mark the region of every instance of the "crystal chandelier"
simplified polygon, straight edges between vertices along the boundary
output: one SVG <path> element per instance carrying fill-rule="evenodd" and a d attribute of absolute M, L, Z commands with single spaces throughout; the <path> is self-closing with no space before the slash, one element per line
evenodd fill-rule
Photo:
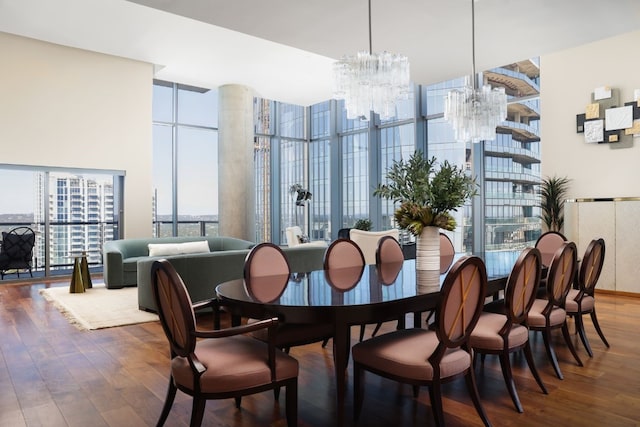
<path fill-rule="evenodd" d="M 337 99 L 344 99 L 347 112 L 347 118 L 352 119 L 359 118 L 367 121 L 371 110 L 378 113 L 383 120 L 396 116 L 396 101 L 408 99 L 411 91 L 408 57 L 387 52 L 377 53 L 372 53 L 371 18 L 371 0 L 368 3 L 369 21 L 369 52 L 360 51 L 355 55 L 346 55 L 334 64 L 334 87 L 333 96 Z"/>
<path fill-rule="evenodd" d="M 451 90 L 445 98 L 444 117 L 453 126 L 456 141 L 461 142 L 471 141 L 475 143 L 485 140 L 494 140 L 496 133 L 496 127 L 507 118 L 507 98 L 503 87 L 493 88 L 489 85 L 483 85 L 481 89 L 477 89 L 475 65 L 475 25 L 474 0 L 471 0 L 472 20 L 472 75 L 466 79 L 464 88 Z"/>

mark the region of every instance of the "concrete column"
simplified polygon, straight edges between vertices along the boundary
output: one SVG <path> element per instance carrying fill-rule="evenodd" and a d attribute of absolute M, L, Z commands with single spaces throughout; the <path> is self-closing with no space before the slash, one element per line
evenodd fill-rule
<path fill-rule="evenodd" d="M 219 235 L 255 241 L 255 197 L 254 138 L 253 115 L 253 91 L 246 86 L 232 84 L 219 87 L 218 119 L 219 197 Z"/>

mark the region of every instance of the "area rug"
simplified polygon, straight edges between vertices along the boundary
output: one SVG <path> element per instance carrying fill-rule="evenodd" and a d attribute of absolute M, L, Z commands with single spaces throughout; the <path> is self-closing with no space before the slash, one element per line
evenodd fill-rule
<path fill-rule="evenodd" d="M 44 298 L 53 303 L 70 322 L 80 329 L 92 330 L 154 321 L 158 320 L 158 316 L 138 309 L 137 287 L 127 287 L 120 289 L 108 289 L 102 284 L 97 284 L 83 293 L 69 293 L 69 286 L 55 287 L 39 290 Z"/>

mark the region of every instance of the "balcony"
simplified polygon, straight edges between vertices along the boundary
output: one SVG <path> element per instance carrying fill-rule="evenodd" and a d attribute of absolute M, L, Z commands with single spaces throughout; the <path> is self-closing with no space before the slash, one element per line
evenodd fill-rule
<path fill-rule="evenodd" d="M 509 117 L 515 117 L 526 118 L 530 120 L 540 120 L 540 110 L 537 102 L 535 102 L 532 100 L 525 100 L 527 101 L 512 102 L 507 105 Z"/>
<path fill-rule="evenodd" d="M 487 180 L 495 181 L 508 182 L 517 184 L 534 185 L 538 185 L 540 182 L 540 176 L 536 174 L 524 172 L 519 172 L 497 171 L 488 170 L 484 173 Z"/>
<path fill-rule="evenodd" d="M 495 157 L 505 157 L 512 158 L 514 162 L 519 163 L 524 165 L 537 164 L 541 163 L 540 158 L 538 153 L 522 147 L 520 146 L 506 146 L 503 144 L 498 144 L 493 141 L 485 141 L 485 154 Z"/>
<path fill-rule="evenodd" d="M 540 91 L 539 85 L 526 74 L 520 72 L 502 68 L 496 68 L 483 72 L 484 76 L 492 86 L 500 86 L 504 87 L 509 96 L 523 97 L 539 95 Z"/>
<path fill-rule="evenodd" d="M 511 134 L 514 139 L 521 142 L 535 142 L 540 141 L 537 127 L 535 127 L 522 123 L 506 120 L 499 125 L 496 130 L 497 133 Z"/>
<path fill-rule="evenodd" d="M 118 235 L 117 224 L 111 221 L 81 222 L 72 222 L 50 221 L 48 229 L 44 222 L 34 223 L 4 222 L 0 223 L 0 230 L 8 230 L 21 226 L 31 227 L 36 233 L 36 242 L 33 254 L 33 277 L 47 277 L 69 275 L 72 271 L 75 254 L 83 251 L 87 253 L 91 273 L 102 273 L 102 248 L 105 241 L 113 240 Z M 218 235 L 218 221 L 178 221 L 179 235 L 184 236 L 191 236 Z M 171 222 L 166 221 L 154 223 L 154 229 L 161 233 L 156 236 L 170 236 L 172 228 Z M 74 233 L 79 227 L 92 229 L 90 235 Z M 7 281 L 18 277 L 13 272 L 5 276 Z M 20 278 L 30 279 L 29 275 L 20 274 Z"/>

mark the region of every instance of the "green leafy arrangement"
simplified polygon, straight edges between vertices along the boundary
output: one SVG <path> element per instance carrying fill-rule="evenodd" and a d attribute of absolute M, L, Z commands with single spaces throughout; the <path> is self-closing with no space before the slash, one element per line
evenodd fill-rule
<path fill-rule="evenodd" d="M 570 182 L 569 178 L 553 176 L 542 179 L 541 186 L 540 185 L 542 220 L 549 231 L 561 231 L 564 224 L 564 216 L 563 209 Z"/>
<path fill-rule="evenodd" d="M 405 229 L 418 237 L 425 226 L 434 226 L 447 230 L 454 230 L 456 226 L 455 220 L 449 213 L 464 205 L 465 201 L 477 194 L 477 185 L 475 179 L 467 175 L 463 169 L 446 161 L 438 164 L 436 158 L 427 159 L 423 156 L 421 151 L 417 151 L 407 160 L 394 161 L 386 175 L 387 183 L 379 185 L 374 191 L 375 196 L 401 203 L 399 208 L 394 212 L 394 217 L 400 229 Z"/>
<path fill-rule="evenodd" d="M 357 220 L 354 225 L 353 228 L 365 231 L 370 231 L 372 228 L 372 222 L 371 220 L 366 218 L 362 218 Z"/>

